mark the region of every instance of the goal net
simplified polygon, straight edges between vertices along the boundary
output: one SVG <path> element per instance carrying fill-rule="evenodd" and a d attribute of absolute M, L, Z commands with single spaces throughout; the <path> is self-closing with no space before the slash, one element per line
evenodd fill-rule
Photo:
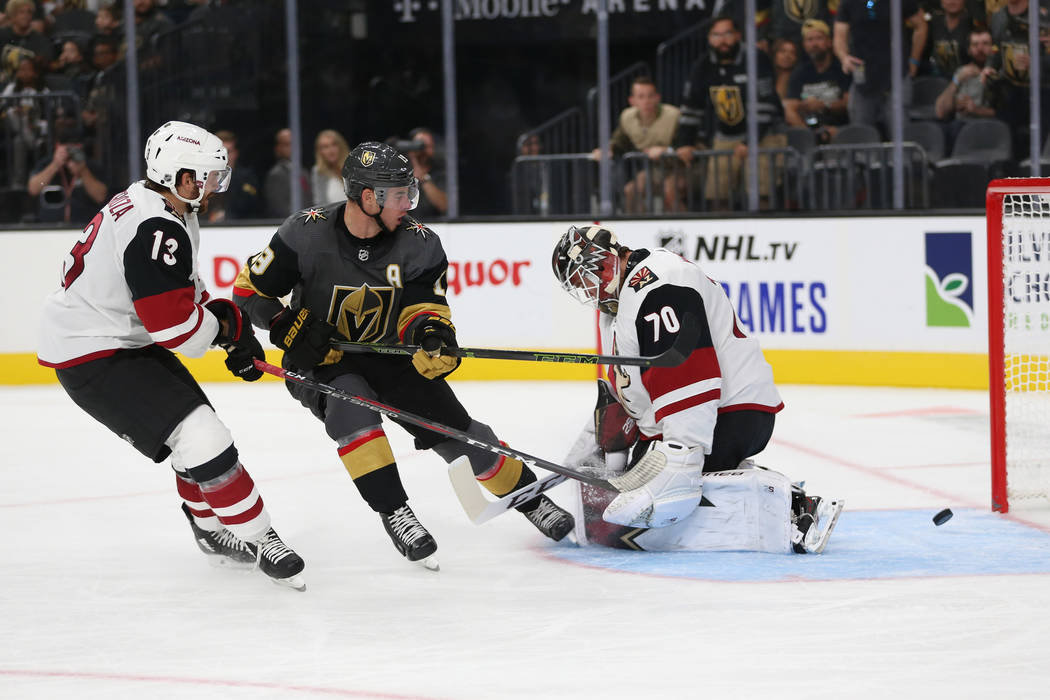
<path fill-rule="evenodd" d="M 989 344 L 992 481 L 992 509 L 1005 512 L 1011 508 L 1050 504 L 1050 179 L 1020 178 L 993 181 L 989 186 L 986 199 L 989 300 Z"/>

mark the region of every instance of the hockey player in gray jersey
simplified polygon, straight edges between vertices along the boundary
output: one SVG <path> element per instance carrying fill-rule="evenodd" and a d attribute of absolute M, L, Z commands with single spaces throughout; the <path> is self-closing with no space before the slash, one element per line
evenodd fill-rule
<path fill-rule="evenodd" d="M 568 463 L 626 472 L 617 480 L 628 488 L 614 498 L 606 491 L 582 488 L 586 540 L 610 546 L 652 550 L 754 550 L 776 552 L 822 552 L 844 503 L 808 496 L 779 472 L 756 467 L 748 458 L 764 449 L 772 434 L 775 414 L 784 407 L 758 343 L 741 331 L 726 292 L 695 264 L 667 250 L 631 249 L 618 243 L 612 232 L 599 226 L 572 227 L 557 241 L 552 262 L 557 281 L 574 297 L 601 310 L 599 325 L 604 354 L 654 356 L 668 350 L 687 329 L 698 327 L 687 358 L 675 367 L 611 366 L 608 383 L 602 383 L 594 427 L 579 436 Z"/>
<path fill-rule="evenodd" d="M 389 145 L 368 141 L 353 148 L 341 171 L 348 200 L 302 211 L 285 220 L 266 248 L 249 260 L 235 283 L 234 298 L 255 325 L 268 330 L 272 342 L 284 351 L 283 364 L 349 393 L 377 400 L 490 441 L 498 440 L 491 428 L 469 417 L 444 378 L 457 367 L 460 359 L 438 354 L 441 347 L 458 345 L 446 296 L 447 259 L 437 234 L 406 214 L 415 206 L 419 190 L 408 159 Z M 338 455 L 365 501 L 378 514 L 399 553 L 434 569 L 436 543 L 411 510 L 379 414 L 344 401 L 332 400 L 307 388 L 288 382 L 288 390 L 324 422 L 327 433 L 336 442 Z M 501 496 L 536 480 L 535 474 L 520 461 L 496 455 L 416 426 L 402 424 L 420 449 L 432 449 L 448 462 L 467 455 L 478 480 L 492 493 Z M 559 541 L 573 529 L 573 517 L 542 495 L 517 508 L 545 535 Z M 423 346 L 414 356 L 344 354 L 329 347 L 333 339 Z M 289 307 L 278 299 L 291 292 Z"/>
<path fill-rule="evenodd" d="M 241 463 L 228 428 L 219 419 L 203 391 L 172 351 L 198 358 L 211 346 L 225 347 L 229 371 L 249 382 L 262 377 L 252 360 L 264 357 L 262 347 L 237 307 L 228 299 L 211 299 L 197 272 L 197 254 L 200 236 L 196 212 L 207 212 L 209 198 L 227 188 L 230 174 L 226 149 L 218 138 L 202 128 L 174 120 L 158 128 L 146 141 L 146 177 L 115 196 L 91 221 L 64 261 L 60 288 L 48 297 L 43 311 L 38 354 L 40 364 L 54 368 L 61 386 L 79 406 L 147 457 L 158 463 L 170 456 L 182 508 L 200 549 L 222 561 L 255 565 L 275 581 L 302 590 L 303 560 L 278 538 L 254 482 Z"/>

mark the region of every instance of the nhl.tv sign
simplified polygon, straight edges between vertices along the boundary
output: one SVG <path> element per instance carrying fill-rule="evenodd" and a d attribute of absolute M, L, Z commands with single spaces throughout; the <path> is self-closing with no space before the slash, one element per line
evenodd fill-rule
<path fill-rule="evenodd" d="M 974 318 L 973 296 L 972 234 L 968 232 L 925 232 L 925 279 L 926 323 L 927 327 L 971 327 Z"/>

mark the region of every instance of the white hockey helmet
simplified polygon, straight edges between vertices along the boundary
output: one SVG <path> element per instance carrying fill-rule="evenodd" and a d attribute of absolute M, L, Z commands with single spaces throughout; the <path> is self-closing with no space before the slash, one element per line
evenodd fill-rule
<path fill-rule="evenodd" d="M 202 128 L 185 122 L 169 121 L 153 132 L 147 141 L 145 149 L 146 175 L 149 180 L 168 189 L 179 199 L 189 204 L 195 210 L 206 194 L 224 192 L 229 185 L 231 170 L 229 166 L 227 150 L 219 138 Z M 197 197 L 191 200 L 183 197 L 176 191 L 177 175 L 182 170 L 188 170 L 193 173 L 199 189 Z"/>

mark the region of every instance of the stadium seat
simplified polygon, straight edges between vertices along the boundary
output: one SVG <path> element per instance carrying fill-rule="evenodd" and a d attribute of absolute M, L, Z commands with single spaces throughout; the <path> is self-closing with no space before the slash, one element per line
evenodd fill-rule
<path fill-rule="evenodd" d="M 907 142 L 913 142 L 922 147 L 931 163 L 941 160 L 944 156 L 945 139 L 943 130 L 939 124 L 929 121 L 921 121 L 903 124 L 903 140 Z"/>
<path fill-rule="evenodd" d="M 949 159 L 952 163 L 944 162 L 945 166 L 955 162 L 992 164 L 1011 160 L 1011 136 L 1009 127 L 1002 121 L 995 119 L 975 119 L 966 123 L 958 133 Z"/>
<path fill-rule="evenodd" d="M 912 120 L 936 120 L 935 104 L 938 97 L 947 87 L 949 80 L 938 76 L 925 76 L 914 79 L 912 85 L 912 101 L 907 113 Z"/>

